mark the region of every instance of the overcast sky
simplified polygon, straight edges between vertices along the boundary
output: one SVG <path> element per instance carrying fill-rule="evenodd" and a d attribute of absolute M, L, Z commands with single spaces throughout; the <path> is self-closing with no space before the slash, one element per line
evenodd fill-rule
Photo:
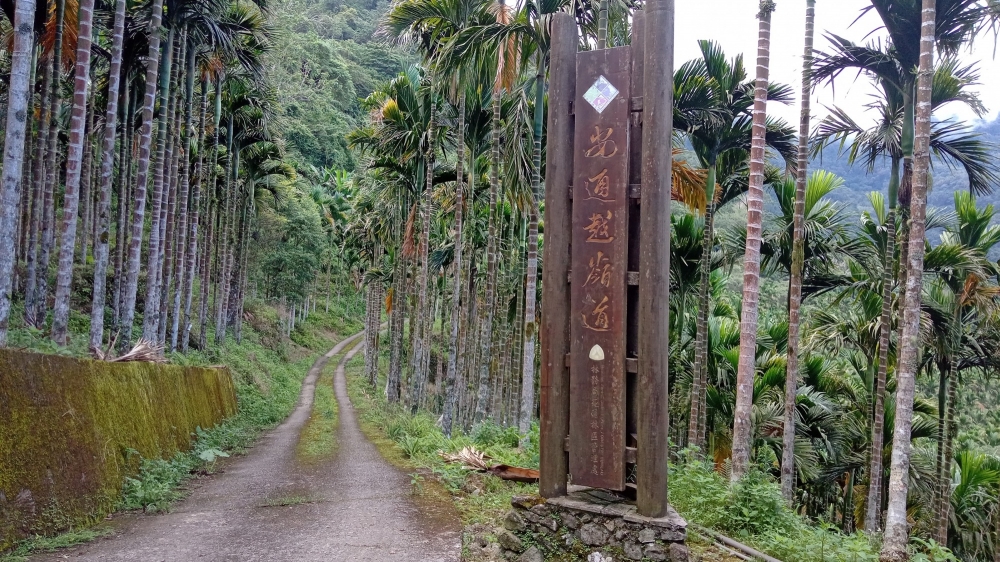
<path fill-rule="evenodd" d="M 755 75 L 756 59 L 758 2 L 754 0 L 682 0 L 675 3 L 675 66 L 701 55 L 696 42 L 702 38 L 718 41 L 730 57 L 742 52 L 750 78 Z M 798 103 L 801 77 L 806 2 L 802 0 L 777 0 L 777 11 L 772 15 L 771 80 L 792 85 L 796 90 L 795 105 L 768 104 L 768 113 L 783 117 L 797 127 L 798 119 Z M 855 22 L 869 0 L 817 0 L 815 49 L 827 50 L 830 44 L 823 37 L 827 31 L 863 43 L 867 35 L 876 30 L 876 37 L 885 33 L 879 29 L 881 21 L 874 12 Z M 867 79 L 845 72 L 837 81 L 834 88 L 822 87 L 813 98 L 813 122 L 827 113 L 823 106 L 835 104 L 848 110 L 855 119 L 861 120 L 864 105 L 869 102 L 874 91 Z M 982 84 L 977 88 L 992 120 L 1000 111 L 1000 59 L 994 59 L 992 37 L 982 37 L 973 52 L 962 54 L 967 62 L 978 61 Z M 957 104 L 938 111 L 936 118 L 955 117 L 973 123 L 977 120 L 972 112 Z"/>

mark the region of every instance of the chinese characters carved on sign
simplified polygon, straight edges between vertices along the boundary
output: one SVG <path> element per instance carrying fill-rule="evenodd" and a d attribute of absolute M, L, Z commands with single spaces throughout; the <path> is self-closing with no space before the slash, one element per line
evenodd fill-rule
<path fill-rule="evenodd" d="M 617 143 L 613 140 L 611 140 L 611 136 L 614 132 L 614 128 L 601 129 L 600 126 L 594 126 L 595 132 L 590 137 L 590 141 L 593 145 L 583 154 L 587 158 L 591 158 L 598 157 L 608 159 L 618 155 L 618 150 Z"/>
<path fill-rule="evenodd" d="M 596 81 L 617 94 L 595 111 L 576 111 L 573 171 L 571 314 L 570 470 L 574 484 L 619 490 L 624 489 L 625 334 L 627 301 L 626 283 L 627 245 L 629 233 L 628 163 L 629 155 L 629 103 L 629 58 L 628 49 L 617 48 L 595 53 L 581 53 L 578 60 L 577 97 L 580 107 L 589 102 L 586 96 L 587 88 Z"/>

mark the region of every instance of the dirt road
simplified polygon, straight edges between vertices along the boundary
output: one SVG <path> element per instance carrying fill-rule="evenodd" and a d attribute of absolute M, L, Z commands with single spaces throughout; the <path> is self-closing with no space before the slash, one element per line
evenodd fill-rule
<path fill-rule="evenodd" d="M 229 463 L 222 474 L 196 482 L 189 496 L 164 515 L 129 514 L 117 518 L 114 534 L 97 542 L 54 553 L 32 557 L 35 562 L 65 560 L 152 562 L 226 561 L 311 562 L 347 561 L 352 562 L 441 562 L 458 560 L 461 548 L 459 520 L 450 505 L 416 503 L 411 494 L 410 477 L 386 462 L 361 432 L 346 392 L 345 364 L 363 348 L 363 340 L 341 358 L 335 375 L 335 393 L 339 406 L 338 451 L 333 459 L 317 466 L 305 467 L 295 459 L 299 435 L 310 414 L 316 382 L 327 362 L 360 338 L 361 333 L 345 340 L 315 363 L 305 379 L 296 410 L 278 427 L 265 435 L 248 454 Z"/>

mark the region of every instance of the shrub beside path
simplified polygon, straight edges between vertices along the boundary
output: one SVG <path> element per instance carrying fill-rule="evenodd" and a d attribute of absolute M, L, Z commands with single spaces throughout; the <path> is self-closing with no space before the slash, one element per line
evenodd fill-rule
<path fill-rule="evenodd" d="M 359 334 L 346 339 L 314 363 L 305 380 L 296 409 L 280 426 L 266 434 L 249 453 L 226 464 L 224 473 L 194 482 L 191 494 L 163 515 L 128 514 L 117 518 L 114 534 L 102 540 L 63 551 L 31 557 L 32 562 L 65 560 L 177 562 L 206 561 L 327 562 L 337 560 L 356 562 L 449 562 L 458 560 L 461 552 L 461 522 L 449 503 L 416 502 L 412 496 L 410 477 L 385 461 L 360 430 L 346 390 L 345 364 L 363 348 L 363 340 L 342 357 L 335 374 L 335 394 L 339 405 L 338 452 L 330 461 L 306 467 L 295 458 L 299 435 L 310 416 L 316 382 L 327 362 L 360 338 Z"/>

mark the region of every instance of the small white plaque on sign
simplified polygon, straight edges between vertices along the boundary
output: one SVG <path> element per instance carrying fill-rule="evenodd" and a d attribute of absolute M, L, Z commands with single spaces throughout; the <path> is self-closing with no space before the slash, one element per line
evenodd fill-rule
<path fill-rule="evenodd" d="M 604 350 L 600 346 L 595 344 L 590 351 L 589 358 L 594 361 L 603 361 L 605 358 Z"/>

